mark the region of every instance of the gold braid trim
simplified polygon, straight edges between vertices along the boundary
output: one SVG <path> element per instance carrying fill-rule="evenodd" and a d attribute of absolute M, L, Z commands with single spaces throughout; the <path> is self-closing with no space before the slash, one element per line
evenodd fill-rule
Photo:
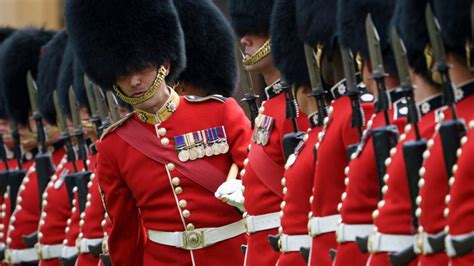
<path fill-rule="evenodd" d="M 160 67 L 153 83 L 149 89 L 142 96 L 138 97 L 129 97 L 122 93 L 120 89 L 117 85 L 113 85 L 113 89 L 114 91 L 117 95 L 119 97 L 125 102 L 132 105 L 137 105 L 142 103 L 146 101 L 152 97 L 160 87 L 166 76 L 166 70 L 164 66 L 160 66 Z"/>
<path fill-rule="evenodd" d="M 245 66 L 253 65 L 257 63 L 269 54 L 271 50 L 270 41 L 270 39 L 266 41 L 255 53 L 248 57 L 243 59 L 243 61 L 242 61 Z"/>

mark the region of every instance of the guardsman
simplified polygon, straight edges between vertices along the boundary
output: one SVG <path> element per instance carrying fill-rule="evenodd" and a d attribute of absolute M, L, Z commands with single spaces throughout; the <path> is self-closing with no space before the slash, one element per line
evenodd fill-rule
<path fill-rule="evenodd" d="M 0 167 L 1 188 L 0 193 L 1 212 L 0 219 L 0 249 L 5 250 L 5 244 L 7 229 L 9 221 L 9 212 L 7 208 L 10 202 L 7 191 L 8 182 L 7 184 L 8 173 L 10 169 L 14 169 L 17 167 L 15 159 L 13 157 L 13 141 L 11 137 L 11 131 L 5 97 L 3 95 L 3 89 L 0 81 L 0 95 L 2 96 L 0 100 L 0 142 L 0 158 L 1 162 Z M 0 28 L 0 44 L 13 33 L 16 29 L 5 27 L 7 28 Z"/>
<path fill-rule="evenodd" d="M 290 1 L 277 1 L 274 8 L 271 27 L 272 38 L 272 54 L 275 64 L 285 78 L 286 82 L 293 85 L 293 89 L 288 93 L 294 93 L 301 110 L 308 116 L 311 127 L 304 135 L 301 141 L 296 147 L 286 162 L 284 175 L 281 180 L 283 200 L 280 206 L 281 225 L 279 229 L 279 244 L 278 249 L 281 253 L 278 260 L 278 265 L 307 265 L 299 253 L 302 247 L 309 248 L 311 243 L 307 228 L 307 215 L 310 209 L 309 199 L 313 182 L 315 161 L 314 146 L 318 139 L 318 134 L 321 130 L 323 117 L 319 116 L 319 104 L 325 109 L 324 89 L 320 74 L 321 58 L 316 56 L 315 47 L 316 40 L 326 45 L 327 51 L 331 50 L 329 31 L 323 33 L 320 27 L 311 29 L 312 21 L 306 21 L 301 25 L 297 24 L 297 3 Z M 309 13 L 317 11 L 306 5 L 306 10 L 298 15 L 309 20 Z M 297 34 L 303 32 L 302 37 Z M 322 23 L 322 20 L 315 23 Z"/>
<path fill-rule="evenodd" d="M 354 150 L 359 142 L 367 121 L 373 113 L 372 95 L 362 94 L 363 90 L 359 84 L 355 69 L 355 60 L 349 49 L 333 49 L 332 55 L 325 57 L 332 67 L 324 80 L 328 87 L 328 94 L 332 101 L 328 104 L 327 115 L 324 119 L 322 131 L 318 135 L 318 141 L 315 145 L 316 163 L 312 194 L 309 200 L 311 204 L 311 210 L 308 215 L 309 219 L 308 224 L 309 233 L 312 238 L 310 265 L 331 265 L 330 249 L 335 249 L 337 245 L 335 232 L 341 217 L 338 211 L 337 206 L 345 187 L 344 183 L 345 175 L 344 171 Z M 301 5 L 299 9 L 305 8 Z"/>
<path fill-rule="evenodd" d="M 241 265 L 244 260 L 239 248 L 245 240 L 241 214 L 233 207 L 216 199 L 213 195 L 219 185 L 229 178 L 235 178 L 238 169 L 242 168 L 250 135 L 249 122 L 235 100 L 218 96 L 200 97 L 180 97 L 166 85 L 172 83 L 184 67 L 184 43 L 178 15 L 171 1 L 106 1 L 99 5 L 88 1 L 75 0 L 66 2 L 66 24 L 77 56 L 90 79 L 106 90 L 112 89 L 123 100 L 133 105 L 136 111 L 109 128 L 98 143 L 97 175 L 112 228 L 107 242 L 112 265 L 149 265 L 177 263 L 188 265 Z M 111 26 L 97 30 L 99 24 Z M 104 45 L 110 48 L 103 51 Z"/>
<path fill-rule="evenodd" d="M 46 184 L 45 190 L 42 196 L 41 205 L 42 209 L 38 226 L 38 242 L 35 246 L 41 265 L 60 265 L 58 258 L 61 256 L 62 244 L 66 222 L 70 215 L 70 205 L 65 182 L 65 178 L 68 173 L 72 173 L 72 167 L 67 160 L 67 154 L 63 142 L 59 135 L 54 138 L 48 140 L 56 142 L 57 149 L 63 149 L 63 156 L 60 163 L 57 165 L 56 172 Z M 47 44 L 42 47 L 42 53 L 38 66 L 39 70 L 38 75 L 38 100 L 41 114 L 47 124 L 52 125 L 57 125 L 56 113 L 52 99 L 53 92 L 57 87 L 57 78 L 60 71 L 61 62 L 67 42 L 67 35 L 64 30 L 57 33 Z"/>
<path fill-rule="evenodd" d="M 268 265 L 275 264 L 279 254 L 268 245 L 268 235 L 276 235 L 280 225 L 279 208 L 283 196 L 280 181 L 284 174 L 285 155 L 283 140 L 286 134 L 294 131 L 293 120 L 300 130 L 305 131 L 309 125 L 305 114 L 301 114 L 297 119 L 287 119 L 285 112 L 288 97 L 291 92 L 281 84 L 279 71 L 274 65 L 270 53 L 271 49 L 270 20 L 274 0 L 259 1 L 239 0 L 233 0 L 229 3 L 231 23 L 235 32 L 240 39 L 241 45 L 245 48 L 243 61 L 238 63 L 243 64 L 247 72 L 262 74 L 267 85 L 265 89 L 266 99 L 258 110 L 258 115 L 255 121 L 253 136 L 245 168 L 241 173 L 243 182 L 245 199 L 244 204 L 246 211 L 244 216 L 248 238 L 245 265 Z M 290 154 L 294 151 L 289 149 Z"/>
<path fill-rule="evenodd" d="M 417 261 L 412 244 L 417 229 L 419 213 L 416 209 L 416 200 L 418 184 L 418 179 L 424 175 L 419 171 L 423 158 L 423 153 L 426 149 L 428 140 L 434 132 L 436 124 L 442 119 L 442 100 L 440 86 L 432 80 L 429 68 L 431 60 L 429 50 L 425 49 L 429 43 L 429 39 L 424 16 L 424 11 L 428 1 L 404 1 L 397 1 L 393 21 L 396 33 L 400 36 L 399 40 L 406 49 L 406 55 L 410 68 L 409 72 L 412 86 L 414 90 L 414 98 L 417 103 L 418 108 L 410 108 L 408 117 L 413 116 L 412 112 L 416 112 L 416 117 L 422 116 L 419 122 L 415 119 L 405 126 L 404 132 L 400 135 L 398 144 L 390 150 L 390 157 L 385 160 L 386 173 L 382 190 L 383 198 L 377 205 L 377 209 L 373 211 L 374 229 L 369 236 L 368 243 L 368 248 L 371 253 L 368 261 L 368 265 L 409 265 L 415 265 Z"/>
<path fill-rule="evenodd" d="M 396 144 L 399 131 L 403 130 L 406 122 L 407 104 L 404 94 L 399 88 L 400 83 L 398 77 L 394 57 L 388 36 L 390 20 L 395 6 L 395 1 L 368 1 L 363 4 L 359 1 L 340 1 L 338 8 L 340 13 L 338 19 L 340 43 L 362 57 L 363 63 L 363 79 L 369 92 L 376 97 L 376 111 L 367 123 L 367 127 L 363 134 L 362 141 L 358 146 L 356 156 L 352 157 L 349 164 L 345 170 L 346 177 L 344 182 L 346 186 L 343 198 L 338 207 L 341 217 L 341 222 L 338 226 L 336 233 L 336 239 L 338 243 L 334 265 L 365 265 L 369 255 L 361 252 L 356 242 L 357 237 L 365 238 L 373 231 L 372 218 L 372 212 L 377 208 L 381 187 L 378 180 L 383 180 L 385 170 L 383 166 L 385 160 L 389 155 L 389 151 L 392 145 Z M 379 40 L 372 39 L 368 42 L 366 25 L 370 27 L 370 37 L 378 33 Z M 373 60 L 374 54 L 380 52 L 381 57 L 378 62 Z M 381 51 L 372 50 L 377 45 Z M 387 106 L 382 106 L 382 102 Z"/>
<path fill-rule="evenodd" d="M 3 44 L 0 54 L 0 62 L 2 71 L 2 81 L 5 91 L 9 111 L 12 121 L 17 124 L 20 136 L 35 136 L 27 128 L 31 128 L 34 133 L 36 126 L 30 116 L 33 104 L 28 101 L 27 74 L 29 70 L 33 77 L 36 77 L 37 69 L 41 46 L 45 44 L 55 33 L 41 29 L 29 28 L 15 31 Z M 10 194 L 16 198 L 11 198 L 12 203 L 16 203 L 10 220 L 9 225 L 5 258 L 8 263 L 34 262 L 38 260 L 34 247 L 35 239 L 29 237 L 36 234 L 40 213 L 38 180 L 35 166 L 22 165 L 29 168 L 26 176 L 22 180 L 19 189 L 11 187 L 13 191 L 18 191 L 18 196 Z M 36 140 L 32 137 L 22 140 L 22 145 L 25 152 L 26 159 L 33 159 L 32 152 L 37 150 Z M 62 156 L 61 152 L 53 152 L 52 159 L 54 165 L 58 164 Z"/>
<path fill-rule="evenodd" d="M 421 211 L 417 238 L 414 246 L 418 248 L 420 254 L 419 259 L 420 265 L 447 265 L 450 256 L 452 265 L 474 265 L 473 246 L 474 242 L 472 220 L 472 207 L 469 211 L 473 197 L 467 191 L 473 187 L 463 179 L 469 179 L 472 184 L 472 175 L 465 174 L 472 170 L 472 165 L 466 166 L 466 156 L 473 152 L 472 145 L 467 144 L 470 135 L 463 137 L 467 128 L 472 132 L 472 122 L 469 129 L 469 123 L 474 117 L 473 106 L 474 81 L 471 54 L 472 56 L 472 0 L 459 1 L 455 4 L 436 0 L 433 4 L 433 12 L 439 23 L 440 36 L 437 40 L 438 46 L 445 46 L 445 61 L 435 61 L 435 65 L 449 64 L 449 74 L 456 102 L 454 109 L 446 110 L 444 122 L 439 124 L 437 132 L 432 138 L 433 144 L 427 153 L 423 166 L 426 170 L 423 178 L 424 184 L 420 189 L 420 196 L 421 201 L 418 206 Z M 456 124 L 460 126 L 453 131 L 446 132 Z M 452 110 L 457 111 L 454 118 Z M 449 197 L 450 185 L 452 193 Z M 470 234 L 471 240 L 467 240 Z"/>

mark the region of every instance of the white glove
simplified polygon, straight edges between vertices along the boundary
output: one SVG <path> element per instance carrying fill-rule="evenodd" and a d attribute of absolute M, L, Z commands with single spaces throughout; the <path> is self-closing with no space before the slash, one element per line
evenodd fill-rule
<path fill-rule="evenodd" d="M 226 181 L 222 184 L 219 187 L 215 193 L 215 197 L 220 200 L 232 206 L 236 207 L 240 210 L 244 212 L 245 210 L 243 205 L 244 201 L 244 198 L 242 190 L 242 181 L 237 179 L 233 179 Z"/>

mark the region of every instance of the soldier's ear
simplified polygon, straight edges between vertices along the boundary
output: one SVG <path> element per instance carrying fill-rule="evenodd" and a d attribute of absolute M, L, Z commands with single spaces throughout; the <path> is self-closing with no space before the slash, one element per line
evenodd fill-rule
<path fill-rule="evenodd" d="M 167 77 L 170 71 L 170 64 L 171 63 L 167 62 L 162 65 L 165 67 L 166 71 L 165 77 L 166 75 Z"/>

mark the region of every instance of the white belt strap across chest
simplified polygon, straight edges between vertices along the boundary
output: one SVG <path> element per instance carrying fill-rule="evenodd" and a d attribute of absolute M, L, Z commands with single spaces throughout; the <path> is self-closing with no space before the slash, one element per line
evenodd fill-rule
<path fill-rule="evenodd" d="M 309 226 L 308 226 L 310 236 L 315 236 L 327 233 L 336 231 L 338 224 L 341 220 L 341 216 L 338 214 L 334 215 L 333 215 L 321 217 L 312 217 L 309 222 Z"/>
<path fill-rule="evenodd" d="M 243 222 L 241 219 L 240 221 L 220 227 L 214 228 L 206 228 L 180 232 L 169 232 L 150 230 L 147 231 L 149 240 L 159 244 L 190 250 L 201 249 L 225 240 L 235 237 L 244 233 L 245 232 Z"/>
<path fill-rule="evenodd" d="M 280 243 L 280 248 L 281 252 L 285 253 L 286 252 L 291 252 L 300 251 L 301 246 L 302 247 L 309 248 L 311 245 L 311 237 L 308 235 L 290 235 L 282 234 L 279 239 Z"/>
<path fill-rule="evenodd" d="M 273 212 L 275 213 L 270 213 L 261 215 L 251 216 L 246 216 L 244 219 L 244 226 L 247 233 L 249 234 L 261 231 L 277 228 L 280 226 L 280 216 L 278 212 Z"/>
<path fill-rule="evenodd" d="M 356 240 L 356 237 L 367 237 L 373 230 L 374 226 L 371 224 L 348 224 L 340 223 L 337 228 L 336 233 L 336 239 L 338 243 L 353 242 Z"/>
<path fill-rule="evenodd" d="M 383 234 L 376 232 L 369 234 L 368 245 L 369 252 L 373 253 L 384 252 L 399 252 L 404 250 L 411 246 L 415 243 L 415 235 L 407 235 L 387 234 Z"/>

